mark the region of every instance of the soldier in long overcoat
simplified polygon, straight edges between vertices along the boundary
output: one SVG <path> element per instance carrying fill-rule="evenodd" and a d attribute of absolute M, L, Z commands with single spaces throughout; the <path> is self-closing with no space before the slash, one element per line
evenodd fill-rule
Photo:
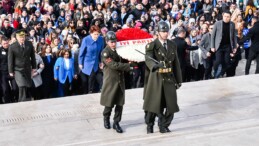
<path fill-rule="evenodd" d="M 8 57 L 8 70 L 11 77 L 14 77 L 17 84 L 19 88 L 19 97 L 18 101 L 26 101 L 28 91 L 27 91 L 29 87 L 31 87 L 32 82 L 31 77 L 31 72 L 35 72 L 36 67 L 36 63 L 35 56 L 34 48 L 31 42 L 25 40 L 25 31 L 23 30 L 17 30 L 16 35 L 17 41 L 10 46 L 9 48 Z"/>
<path fill-rule="evenodd" d="M 103 85 L 101 95 L 101 102 L 100 100 L 101 105 L 105 106 L 103 113 L 104 119 L 104 126 L 106 129 L 110 129 L 110 116 L 113 108 L 116 104 L 115 110 L 113 127 L 118 133 L 122 133 L 123 131 L 119 124 L 121 120 L 122 113 L 124 102 L 125 104 L 125 86 L 124 75 L 124 71 L 130 71 L 130 66 L 132 66 L 128 63 L 122 63 L 121 60 L 120 56 L 117 54 L 116 49 L 116 36 L 114 32 L 110 31 L 109 31 L 106 36 L 106 40 L 107 44 L 106 48 L 103 50 L 101 54 L 102 58 L 102 62 L 104 63 L 103 74 L 104 74 L 103 79 Z"/>
<path fill-rule="evenodd" d="M 159 117 L 159 128 L 161 133 L 171 132 L 168 128 L 174 116 L 174 113 L 180 111 L 177 102 L 177 96 L 176 89 L 180 87 L 182 82 L 181 70 L 178 59 L 177 52 L 177 47 L 175 43 L 167 39 L 169 28 L 166 22 L 159 22 L 158 25 L 158 38 L 153 41 L 146 46 L 146 57 L 145 61 L 146 65 L 145 77 L 144 92 L 144 103 L 143 108 L 146 113 L 145 117 L 145 121 L 147 125 L 147 133 L 153 133 L 153 127 L 156 115 Z M 159 62 L 158 63 L 148 57 L 151 57 Z"/>

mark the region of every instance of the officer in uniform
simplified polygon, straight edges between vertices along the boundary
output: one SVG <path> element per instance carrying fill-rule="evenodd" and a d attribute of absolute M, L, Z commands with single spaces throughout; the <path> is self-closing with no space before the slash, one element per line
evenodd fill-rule
<path fill-rule="evenodd" d="M 181 85 L 182 81 L 181 70 L 177 54 L 177 47 L 175 43 L 167 39 L 168 35 L 169 27 L 166 22 L 158 22 L 158 38 L 153 41 L 146 46 L 146 56 L 145 60 L 146 66 L 145 76 L 144 93 L 144 103 L 143 108 L 146 113 L 145 117 L 145 121 L 147 125 L 147 133 L 153 133 L 153 127 L 156 115 L 159 117 L 159 122 L 158 124 L 160 132 L 163 133 L 170 132 L 169 127 L 174 116 L 174 113 L 180 111 L 177 102 L 177 96 L 176 91 Z M 157 63 L 153 60 L 150 57 L 156 60 L 161 63 Z"/>
<path fill-rule="evenodd" d="M 26 101 L 28 96 L 28 88 L 31 87 L 32 80 L 31 79 L 31 72 L 35 72 L 36 64 L 36 62 L 34 48 L 31 42 L 25 40 L 25 31 L 23 30 L 18 30 L 16 33 L 16 37 L 17 41 L 10 45 L 8 53 L 8 64 L 9 76 L 14 77 L 19 89 L 19 97 L 18 101 Z"/>
<path fill-rule="evenodd" d="M 110 123 L 110 116 L 113 108 L 116 104 L 115 110 L 113 127 L 118 133 L 122 133 L 123 131 L 119 124 L 121 120 L 122 113 L 124 102 L 125 104 L 125 90 L 124 71 L 130 71 L 131 67 L 133 64 L 126 63 L 122 63 L 121 60 L 120 56 L 117 54 L 116 49 L 116 35 L 113 31 L 109 31 L 106 36 L 106 41 L 107 45 L 105 49 L 103 50 L 101 54 L 102 58 L 102 62 L 104 63 L 103 74 L 103 86 L 101 94 L 101 102 L 100 100 L 101 105 L 105 106 L 103 113 L 104 119 L 104 126 L 107 130 L 111 128 Z"/>

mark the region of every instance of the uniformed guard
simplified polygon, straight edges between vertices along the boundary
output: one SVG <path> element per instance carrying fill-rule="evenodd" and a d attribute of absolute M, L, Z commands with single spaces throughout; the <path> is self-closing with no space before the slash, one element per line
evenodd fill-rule
<path fill-rule="evenodd" d="M 8 69 L 10 77 L 14 77 L 19 89 L 19 97 L 18 101 L 24 101 L 28 100 L 28 88 L 31 87 L 31 82 L 32 84 L 31 77 L 31 72 L 35 72 L 36 64 L 34 49 L 33 44 L 29 41 L 25 40 L 25 34 L 26 36 L 25 30 L 19 30 L 17 31 L 16 32 L 16 37 L 17 41 L 10 45 L 8 52 Z"/>
<path fill-rule="evenodd" d="M 168 35 L 169 27 L 166 22 L 158 22 L 158 38 L 153 41 L 146 46 L 146 56 L 145 60 L 146 66 L 145 76 L 144 93 L 144 103 L 143 108 L 146 113 L 145 117 L 145 121 L 147 125 L 147 133 L 153 133 L 153 127 L 156 115 L 159 117 L 159 128 L 161 133 L 170 132 L 169 127 L 174 116 L 174 113 L 180 111 L 177 102 L 177 98 L 176 89 L 180 87 L 182 82 L 181 70 L 178 59 L 177 52 L 177 47 L 175 43 L 167 39 Z M 161 63 L 157 63 L 149 58 L 152 58 L 156 60 Z"/>
<path fill-rule="evenodd" d="M 100 100 L 101 105 L 105 106 L 103 113 L 104 119 L 104 126 L 107 130 L 111 128 L 110 123 L 110 116 L 114 105 L 116 105 L 115 110 L 113 127 L 118 133 L 122 133 L 123 131 L 119 124 L 121 120 L 122 113 L 124 102 L 125 104 L 125 90 L 124 71 L 130 71 L 131 66 L 133 66 L 133 64 L 125 63 L 121 63 L 121 59 L 119 55 L 117 54 L 116 49 L 116 34 L 112 31 L 108 31 L 106 37 L 106 41 L 107 45 L 105 49 L 103 50 L 101 54 L 102 58 L 102 62 L 104 63 L 103 74 L 104 74 L 103 79 L 103 86 L 101 94 L 101 102 Z"/>

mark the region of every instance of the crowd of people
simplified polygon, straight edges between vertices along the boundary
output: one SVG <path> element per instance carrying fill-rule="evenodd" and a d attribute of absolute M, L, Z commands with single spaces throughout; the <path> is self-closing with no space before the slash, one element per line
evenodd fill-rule
<path fill-rule="evenodd" d="M 235 76 L 236 67 L 244 51 L 247 62 L 244 74 L 248 74 L 252 60 L 256 58 L 259 54 L 250 50 L 251 42 L 249 37 L 245 38 L 249 33 L 258 20 L 259 13 L 257 0 L 193 0 L 189 1 L 185 0 L 61 0 L 1 0 L 0 5 L 0 39 L 1 45 L 0 52 L 0 91 L 1 103 L 9 103 L 26 100 L 39 99 L 77 95 L 100 92 L 102 90 L 103 78 L 103 64 L 101 60 L 101 52 L 106 47 L 105 36 L 108 31 L 116 31 L 127 28 L 137 28 L 145 31 L 157 38 L 157 24 L 162 21 L 166 22 L 169 27 L 169 32 L 168 39 L 174 41 L 177 46 L 177 50 L 183 81 L 186 82 L 217 78 L 225 76 Z M 126 89 L 135 88 L 144 86 L 145 62 L 140 62 L 135 64 L 132 70 L 124 74 Z M 25 69 L 26 75 L 32 75 L 26 78 L 26 84 L 20 84 L 19 78 L 24 78 L 25 73 L 20 75 L 16 71 L 22 71 L 15 67 L 20 64 L 14 58 L 21 55 L 32 59 L 23 61 L 30 66 Z M 21 52 L 17 54 L 15 48 L 19 48 L 26 50 L 32 46 L 33 53 L 26 54 Z M 25 35 L 25 42 L 17 39 Z M 255 72 L 259 73 L 259 66 Z M 128 63 L 127 59 L 122 62 Z M 19 96 L 23 93 L 23 98 Z"/>

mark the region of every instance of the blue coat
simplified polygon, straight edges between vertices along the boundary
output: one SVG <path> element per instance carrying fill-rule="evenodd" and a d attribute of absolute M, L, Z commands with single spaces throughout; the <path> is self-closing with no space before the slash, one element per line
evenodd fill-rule
<path fill-rule="evenodd" d="M 69 82 L 70 83 L 71 83 L 73 79 L 74 73 L 74 61 L 71 57 L 69 60 L 69 68 L 66 68 L 64 59 L 63 57 L 59 57 L 56 62 L 54 66 L 54 78 L 57 78 L 60 83 L 64 84 L 68 76 Z"/>
<path fill-rule="evenodd" d="M 95 42 L 92 38 L 91 35 L 89 35 L 84 38 L 83 37 L 82 43 L 80 49 L 78 60 L 78 64 L 83 66 L 82 72 L 87 75 L 90 75 L 92 71 L 97 72 L 98 70 L 99 65 L 101 57 L 101 51 L 103 50 L 104 46 L 104 40 L 102 36 L 99 36 L 97 40 Z"/>

